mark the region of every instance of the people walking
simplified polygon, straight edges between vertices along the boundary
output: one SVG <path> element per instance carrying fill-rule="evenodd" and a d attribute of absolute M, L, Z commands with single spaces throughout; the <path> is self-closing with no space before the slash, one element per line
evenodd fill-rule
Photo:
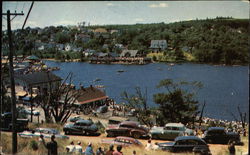
<path fill-rule="evenodd" d="M 56 141 L 55 140 L 55 135 L 52 135 L 51 137 L 51 141 L 46 144 L 44 138 L 44 137 L 42 134 L 40 137 L 44 146 L 46 147 L 48 151 L 48 155 L 58 155 L 57 148 L 58 146 Z"/>
<path fill-rule="evenodd" d="M 78 153 L 82 153 L 83 152 L 82 149 L 81 142 L 79 140 L 77 144 L 75 147 L 75 152 Z"/>
<path fill-rule="evenodd" d="M 106 153 L 106 155 L 113 155 L 114 149 L 114 145 L 112 143 L 109 147 L 109 149 Z"/>
<path fill-rule="evenodd" d="M 70 152 L 75 152 L 75 146 L 73 141 L 69 144 L 71 145 L 66 146 L 66 150 L 68 147 L 69 151 Z"/>
<path fill-rule="evenodd" d="M 123 155 L 122 151 L 121 153 L 122 147 L 123 146 L 119 145 L 117 146 L 117 150 L 113 152 L 113 155 Z"/>
<path fill-rule="evenodd" d="M 89 143 L 85 150 L 85 155 L 94 155 L 93 148 L 92 147 L 92 143 Z"/>
<path fill-rule="evenodd" d="M 104 152 L 101 147 L 99 147 L 96 152 L 96 155 L 104 155 Z"/>
<path fill-rule="evenodd" d="M 235 145 L 233 141 L 230 141 L 228 146 L 229 154 L 230 155 L 235 155 L 236 151 L 235 149 Z"/>

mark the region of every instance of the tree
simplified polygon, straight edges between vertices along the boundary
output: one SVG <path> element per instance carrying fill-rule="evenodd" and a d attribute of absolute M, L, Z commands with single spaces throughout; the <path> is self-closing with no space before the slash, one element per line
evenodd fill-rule
<path fill-rule="evenodd" d="M 136 116 L 140 123 L 141 122 L 149 126 L 152 126 L 152 122 L 150 118 L 151 114 L 150 108 L 148 107 L 147 98 L 147 94 L 145 91 L 144 95 L 139 87 L 137 87 L 135 88 L 136 92 L 134 95 L 129 94 L 125 91 L 121 94 L 122 98 L 127 104 L 127 106 L 133 109 L 136 109 L 137 113 L 138 112 Z"/>
<path fill-rule="evenodd" d="M 178 82 L 174 83 L 172 79 L 167 79 L 160 81 L 160 82 L 157 87 L 159 88 L 164 87 L 167 91 L 168 92 L 155 94 L 153 95 L 155 103 L 159 105 L 158 124 L 163 125 L 169 122 L 180 122 L 184 124 L 188 123 L 189 122 L 193 122 L 194 118 L 199 114 L 198 107 L 199 107 L 199 103 L 194 98 L 194 96 L 197 90 L 203 86 L 200 82 L 191 82 L 191 83 L 183 81 Z M 192 88 L 192 92 L 188 92 L 188 88 Z M 183 87 L 186 86 L 185 88 Z"/>
<path fill-rule="evenodd" d="M 69 73 L 69 74 L 65 80 L 61 84 L 57 89 L 52 90 L 51 84 L 49 84 L 49 89 L 47 93 L 45 93 L 38 95 L 38 99 L 37 99 L 45 114 L 45 118 L 46 122 L 52 122 L 52 117 L 56 123 L 65 123 L 71 115 L 73 111 L 72 108 L 73 107 L 76 100 L 78 99 L 81 94 L 79 91 L 71 87 L 72 81 L 72 73 Z M 66 85 L 66 82 L 69 78 L 69 85 Z"/>
<path fill-rule="evenodd" d="M 57 33 L 55 38 L 56 42 L 64 44 L 70 42 L 70 35 L 69 35 L 65 33 L 60 32 L 58 33 Z"/>

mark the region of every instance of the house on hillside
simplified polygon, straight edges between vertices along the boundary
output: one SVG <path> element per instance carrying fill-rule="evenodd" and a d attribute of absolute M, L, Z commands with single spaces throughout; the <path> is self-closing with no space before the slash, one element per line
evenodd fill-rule
<path fill-rule="evenodd" d="M 143 56 L 142 53 L 141 53 L 137 50 L 123 50 L 121 54 L 120 53 L 120 57 L 139 57 Z"/>
<path fill-rule="evenodd" d="M 117 33 L 120 31 L 118 30 L 113 29 L 115 30 L 110 30 L 110 34 Z"/>
<path fill-rule="evenodd" d="M 98 28 L 94 30 L 94 33 L 107 33 L 108 31 L 104 28 Z"/>
<path fill-rule="evenodd" d="M 80 40 L 84 43 L 88 43 L 86 42 L 90 41 L 91 37 L 89 35 L 81 34 L 75 34 L 75 41 Z"/>
<path fill-rule="evenodd" d="M 74 46 L 71 44 L 66 44 L 65 47 L 65 51 L 69 51 L 73 50 Z"/>
<path fill-rule="evenodd" d="M 153 52 L 157 52 L 162 51 L 166 49 L 167 49 L 167 44 L 166 40 L 151 40 L 151 44 L 149 48 L 152 49 Z"/>
<path fill-rule="evenodd" d="M 78 47 L 77 49 L 77 47 L 73 47 L 72 50 L 72 51 L 77 52 L 82 52 L 83 50 L 83 48 L 82 47 Z"/>
<path fill-rule="evenodd" d="M 23 91 L 24 90 L 28 92 L 32 92 L 30 91 L 34 89 L 32 88 L 37 88 L 39 92 L 40 93 L 44 94 L 48 93 L 49 89 L 54 90 L 58 89 L 59 85 L 60 87 L 61 81 L 62 79 L 51 72 L 32 72 L 34 73 L 26 74 L 19 74 L 14 76 L 15 80 L 15 85 L 19 85 L 23 87 Z"/>
<path fill-rule="evenodd" d="M 65 50 L 64 49 L 64 44 L 56 44 L 56 50 L 61 51 Z"/>
<path fill-rule="evenodd" d="M 88 50 L 83 51 L 84 56 L 86 57 L 94 55 L 96 52 L 97 51 L 90 49 L 86 49 Z"/>

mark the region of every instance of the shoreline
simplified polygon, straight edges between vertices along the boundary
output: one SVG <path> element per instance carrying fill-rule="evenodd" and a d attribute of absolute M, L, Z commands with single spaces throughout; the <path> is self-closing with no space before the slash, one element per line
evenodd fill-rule
<path fill-rule="evenodd" d="M 182 65 L 183 63 L 192 64 L 199 64 L 215 66 L 216 68 L 216 66 L 221 67 L 219 66 L 235 67 L 245 66 L 249 66 L 249 64 L 239 64 L 229 65 L 217 63 L 206 63 L 191 61 L 179 61 L 181 62 L 177 61 L 156 61 L 154 62 L 150 62 L 153 64 L 161 63 L 168 64 L 173 63 L 171 64 L 178 65 Z M 45 59 L 40 59 L 42 60 L 58 62 L 77 62 L 90 63 L 87 61 L 80 61 L 80 59 L 65 60 L 65 61 L 56 60 L 55 58 L 47 58 Z M 111 63 L 107 65 L 118 65 L 116 64 L 125 65 L 148 65 L 146 64 L 137 64 L 121 63 Z M 105 64 L 103 63 L 102 63 L 100 64 Z M 150 64 L 149 62 L 148 64 Z"/>

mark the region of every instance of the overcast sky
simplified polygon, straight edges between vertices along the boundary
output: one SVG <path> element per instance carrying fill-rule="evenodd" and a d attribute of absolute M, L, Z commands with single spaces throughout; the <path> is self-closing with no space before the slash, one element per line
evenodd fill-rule
<path fill-rule="evenodd" d="M 77 25 L 78 22 L 83 22 L 90 23 L 90 25 L 119 24 L 153 23 L 165 22 L 166 23 L 196 19 L 214 18 L 218 16 L 229 16 L 235 18 L 242 18 L 249 19 L 249 1 L 175 1 L 101 1 L 81 1 L 75 1 L 71 2 L 67 1 L 57 2 L 38 2 L 36 0 L 25 27 L 39 27 L 63 25 Z M 12 2 L 5 1 L 2 6 L 4 14 L 8 9 L 12 12 L 16 11 L 19 12 L 23 11 L 25 15 L 23 16 L 17 16 L 11 23 L 13 29 L 21 28 L 23 24 L 32 1 L 19 2 L 11 1 Z M 3 29 L 6 29 L 6 19 L 2 16 Z"/>

